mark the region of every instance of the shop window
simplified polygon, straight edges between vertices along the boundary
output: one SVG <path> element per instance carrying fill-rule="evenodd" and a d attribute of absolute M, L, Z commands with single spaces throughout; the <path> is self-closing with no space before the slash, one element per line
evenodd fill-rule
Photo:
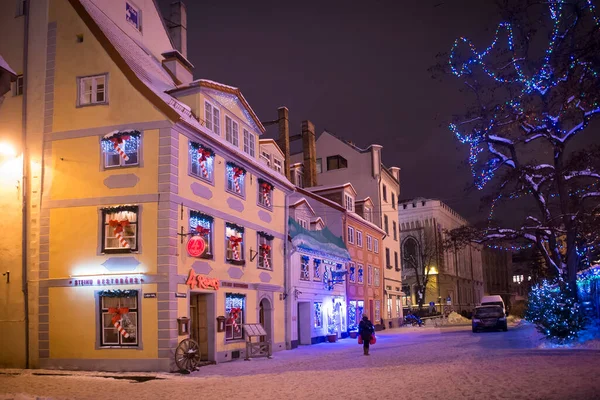
<path fill-rule="evenodd" d="M 244 253 L 244 227 L 238 225 L 233 223 L 226 223 L 226 256 L 227 262 L 237 265 L 241 265 L 245 264 Z"/>
<path fill-rule="evenodd" d="M 206 244 L 206 251 L 199 257 L 211 259 L 213 258 L 213 250 L 214 218 L 211 216 L 194 210 L 190 210 L 189 228 L 192 235 L 198 235 L 202 237 Z"/>
<path fill-rule="evenodd" d="M 108 74 L 102 74 L 100 75 L 77 78 L 78 92 L 78 97 L 77 106 L 83 106 L 103 104 L 108 104 L 107 87 L 107 82 Z"/>
<path fill-rule="evenodd" d="M 368 270 L 367 283 L 368 285 L 372 285 L 373 283 L 373 267 L 370 265 L 368 265 Z"/>
<path fill-rule="evenodd" d="M 141 31 L 141 13 L 140 9 L 129 2 L 126 2 L 126 14 L 125 12 L 126 21 L 128 22 L 139 31 Z"/>
<path fill-rule="evenodd" d="M 101 331 L 100 334 L 100 346 L 115 346 L 130 347 L 139 345 L 138 328 L 139 324 L 138 303 L 138 290 L 104 290 L 99 292 L 99 310 Z"/>
<path fill-rule="evenodd" d="M 356 283 L 356 267 L 355 263 L 351 262 L 349 264 L 348 271 L 349 281 L 354 283 L 355 281 Z"/>
<path fill-rule="evenodd" d="M 272 210 L 273 206 L 273 193 L 274 187 L 271 183 L 259 178 L 258 181 L 258 204 L 261 206 L 270 210 Z"/>
<path fill-rule="evenodd" d="M 364 308 L 364 301 L 352 300 L 348 302 L 348 330 L 350 331 L 357 330 L 359 324 L 362 319 L 363 312 Z"/>
<path fill-rule="evenodd" d="M 230 162 L 227 162 L 226 167 L 227 191 L 231 193 L 235 194 L 241 197 L 245 197 L 245 180 L 246 170 L 242 167 Z"/>
<path fill-rule="evenodd" d="M 205 101 L 205 121 L 204 121 L 206 128 L 210 130 L 217 135 L 220 135 L 220 110 L 214 106 L 210 103 Z"/>
<path fill-rule="evenodd" d="M 141 142 L 141 135 L 139 131 L 131 130 L 133 131 L 119 131 L 113 132 L 104 136 L 101 141 L 102 156 L 103 160 L 103 165 L 105 169 L 139 165 Z"/>
<path fill-rule="evenodd" d="M 258 240 L 258 246 L 259 250 L 258 261 L 258 268 L 272 270 L 272 263 L 273 259 L 272 255 L 273 243 L 274 236 L 268 234 L 264 232 L 257 232 Z"/>
<path fill-rule="evenodd" d="M 241 340 L 244 338 L 244 334 L 243 325 L 245 320 L 246 302 L 246 296 L 242 294 L 226 293 L 225 300 L 225 311 L 227 315 L 227 318 L 225 322 L 225 337 L 226 341 Z"/>
<path fill-rule="evenodd" d="M 322 260 L 314 258 L 316 259 L 313 259 L 313 280 L 316 281 L 320 281 L 321 279 L 321 261 Z"/>
<path fill-rule="evenodd" d="M 380 269 L 376 267 L 374 269 L 374 286 L 379 287 L 380 285 Z"/>
<path fill-rule="evenodd" d="M 203 146 L 198 143 L 190 141 L 189 144 L 189 156 L 190 174 L 201 179 L 211 183 L 214 182 L 214 168 L 215 154 L 210 148 Z"/>
<path fill-rule="evenodd" d="M 309 261 L 309 257 L 304 255 L 301 255 L 300 274 L 300 280 L 302 280 L 306 281 L 310 280 Z"/>
<path fill-rule="evenodd" d="M 322 328 L 323 324 L 322 313 L 322 303 L 318 302 L 317 302 L 315 303 L 314 304 L 314 327 L 317 328 Z"/>
<path fill-rule="evenodd" d="M 357 264 L 358 272 L 357 278 L 357 282 L 361 284 L 364 283 L 364 269 L 363 265 L 359 264 Z"/>
<path fill-rule="evenodd" d="M 381 319 L 381 301 L 379 300 L 375 300 L 375 309 L 374 311 L 375 317 L 373 321 L 376 324 L 380 323 Z"/>
<path fill-rule="evenodd" d="M 103 222 L 102 237 L 102 253 L 126 253 L 138 250 L 138 206 L 120 206 L 102 209 L 102 218 Z"/>

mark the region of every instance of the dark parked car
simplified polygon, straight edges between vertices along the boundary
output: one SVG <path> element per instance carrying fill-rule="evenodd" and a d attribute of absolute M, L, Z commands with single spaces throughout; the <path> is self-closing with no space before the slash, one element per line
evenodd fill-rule
<path fill-rule="evenodd" d="M 472 332 L 478 332 L 479 330 L 490 329 L 507 331 L 507 319 L 502 307 L 495 305 L 483 306 L 476 307 L 472 317 Z"/>

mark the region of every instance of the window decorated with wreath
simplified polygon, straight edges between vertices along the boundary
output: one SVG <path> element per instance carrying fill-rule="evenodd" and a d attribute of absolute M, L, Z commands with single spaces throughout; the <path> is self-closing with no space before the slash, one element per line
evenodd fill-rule
<path fill-rule="evenodd" d="M 355 263 L 351 262 L 348 265 L 348 273 L 349 281 L 355 283 L 356 281 L 356 267 Z"/>
<path fill-rule="evenodd" d="M 243 324 L 245 319 L 245 305 L 246 296 L 242 294 L 226 293 L 225 300 L 225 310 L 227 317 L 225 324 L 225 337 L 226 341 L 241 340 L 244 338 Z"/>
<path fill-rule="evenodd" d="M 211 149 L 195 142 L 189 141 L 189 152 L 190 174 L 211 183 L 214 181 L 214 168 L 215 154 Z"/>
<path fill-rule="evenodd" d="M 119 206 L 115 207 L 102 208 L 102 215 L 103 224 L 102 235 L 102 253 L 126 253 L 138 250 L 138 217 L 139 211 L 138 206 Z"/>
<path fill-rule="evenodd" d="M 274 236 L 271 235 L 265 232 L 260 231 L 257 233 L 258 237 L 258 247 L 259 251 L 258 258 L 258 268 L 272 270 L 272 249 Z"/>
<path fill-rule="evenodd" d="M 139 154 L 141 142 L 141 135 L 139 131 L 135 130 L 124 130 L 122 131 L 114 131 L 104 136 L 101 141 L 103 164 L 104 168 L 113 168 L 139 165 Z"/>
<path fill-rule="evenodd" d="M 323 326 L 322 309 L 322 303 L 320 302 L 315 302 L 314 305 L 314 327 L 316 328 L 320 328 Z"/>
<path fill-rule="evenodd" d="M 309 263 L 309 257 L 305 255 L 301 255 L 300 281 L 301 280 L 307 281 L 310 280 Z"/>
<path fill-rule="evenodd" d="M 245 179 L 246 171 L 244 168 L 237 165 L 231 162 L 226 162 L 226 175 L 227 185 L 226 189 L 230 192 L 239 196 L 244 197 L 245 193 Z"/>
<path fill-rule="evenodd" d="M 245 265 L 244 252 L 244 227 L 238 225 L 233 223 L 228 222 L 226 225 L 226 241 L 227 251 L 226 258 L 228 262 L 237 265 Z"/>
<path fill-rule="evenodd" d="M 358 267 L 357 282 L 362 284 L 363 282 L 364 284 L 364 269 L 363 265 L 359 264 L 358 263 Z"/>
<path fill-rule="evenodd" d="M 321 279 L 321 262 L 322 260 L 314 258 L 313 261 L 313 280 L 316 281 L 320 281 Z"/>
<path fill-rule="evenodd" d="M 200 257 L 203 258 L 213 258 L 213 232 L 214 218 L 211 216 L 195 210 L 190 210 L 189 227 L 189 231 L 191 235 L 198 235 L 202 237 L 206 244 L 206 249 Z"/>
<path fill-rule="evenodd" d="M 269 182 L 259 178 L 258 181 L 258 204 L 263 207 L 272 210 L 273 192 L 274 186 Z"/>
<path fill-rule="evenodd" d="M 100 346 L 107 346 L 134 347 L 139 345 L 138 328 L 139 324 L 138 315 L 138 290 L 104 290 L 99 292 Z"/>

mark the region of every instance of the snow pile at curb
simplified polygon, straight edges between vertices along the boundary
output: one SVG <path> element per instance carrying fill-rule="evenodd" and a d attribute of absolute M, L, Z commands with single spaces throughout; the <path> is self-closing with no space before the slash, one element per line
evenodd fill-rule
<path fill-rule="evenodd" d="M 52 398 L 48 397 L 41 397 L 25 394 L 0 394 L 0 400 L 52 400 Z"/>
<path fill-rule="evenodd" d="M 449 324 L 470 324 L 471 320 L 468 319 L 455 312 L 451 312 L 448 316 L 448 320 L 447 318 Z"/>

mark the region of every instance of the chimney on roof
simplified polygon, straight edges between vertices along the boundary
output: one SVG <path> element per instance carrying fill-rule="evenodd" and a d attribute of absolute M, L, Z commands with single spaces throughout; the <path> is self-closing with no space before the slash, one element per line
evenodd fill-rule
<path fill-rule="evenodd" d="M 317 185 L 316 160 L 316 146 L 315 131 L 313 123 L 307 120 L 302 122 L 302 136 L 304 177 L 303 176 L 304 187 L 313 187 Z"/>
<path fill-rule="evenodd" d="M 284 168 L 285 174 L 288 180 L 292 179 L 291 178 L 290 170 L 289 166 L 290 162 L 290 148 L 289 125 L 289 110 L 285 107 L 278 107 L 278 115 L 279 135 L 276 141 L 277 144 L 284 153 Z"/>
<path fill-rule="evenodd" d="M 394 178 L 399 182 L 400 182 L 400 168 L 398 167 L 390 167 L 389 169 Z"/>
<path fill-rule="evenodd" d="M 182 1 L 174 1 L 170 5 L 169 30 L 170 34 L 176 49 L 187 59 L 187 14 L 186 7 Z"/>

